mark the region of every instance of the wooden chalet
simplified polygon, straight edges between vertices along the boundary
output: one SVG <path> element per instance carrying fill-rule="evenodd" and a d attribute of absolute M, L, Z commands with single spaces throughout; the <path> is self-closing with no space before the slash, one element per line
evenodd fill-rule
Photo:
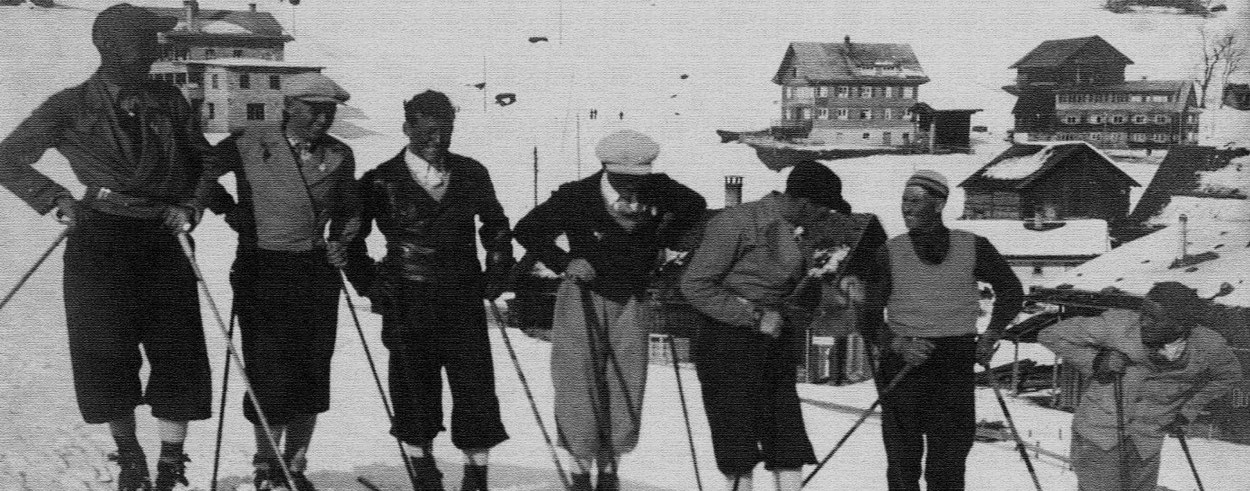
<path fill-rule="evenodd" d="M 1104 154 L 1085 142 L 1042 142 L 1016 143 L 958 185 L 966 190 L 964 219 L 1019 219 L 1041 218 L 1050 221 L 1076 219 L 1101 219 L 1114 224 L 1129 214 L 1129 188 L 1139 186 L 1137 182 L 1121 170 Z"/>

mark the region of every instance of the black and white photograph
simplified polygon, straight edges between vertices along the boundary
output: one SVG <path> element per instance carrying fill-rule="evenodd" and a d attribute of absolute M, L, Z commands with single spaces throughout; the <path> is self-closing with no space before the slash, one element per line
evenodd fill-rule
<path fill-rule="evenodd" d="M 1250 490 L 1250 110 L 1250 0 L 811 0 L 795 1 L 625 0 L 357 0 L 0 0 L 0 401 L 0 490 L 236 491 L 529 490 L 608 491 L 982 490 L 1181 491 Z"/>

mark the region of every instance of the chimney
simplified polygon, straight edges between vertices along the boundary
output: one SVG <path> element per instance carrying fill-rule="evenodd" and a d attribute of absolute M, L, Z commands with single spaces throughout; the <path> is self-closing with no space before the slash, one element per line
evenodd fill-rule
<path fill-rule="evenodd" d="M 742 196 L 743 176 L 727 175 L 725 178 L 725 188 L 724 207 L 727 208 L 742 204 Z"/>
<path fill-rule="evenodd" d="M 183 0 L 186 29 L 190 31 L 196 31 L 195 20 L 198 13 L 198 2 L 195 0 Z"/>
<path fill-rule="evenodd" d="M 844 36 L 844 42 L 847 47 L 850 47 L 851 43 L 850 37 L 851 36 L 848 35 Z"/>
<path fill-rule="evenodd" d="M 249 11 L 255 13 L 253 12 L 257 12 L 257 4 L 255 3 L 250 3 L 248 4 L 249 8 Z"/>
<path fill-rule="evenodd" d="M 1181 233 L 1180 254 L 1180 259 L 1183 260 L 1188 257 L 1187 244 L 1188 246 L 1188 218 L 1186 214 L 1181 214 L 1178 218 Z"/>

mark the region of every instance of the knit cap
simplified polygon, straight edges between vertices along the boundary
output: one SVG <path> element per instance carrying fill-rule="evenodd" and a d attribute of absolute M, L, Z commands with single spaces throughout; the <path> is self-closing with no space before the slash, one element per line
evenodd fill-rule
<path fill-rule="evenodd" d="M 949 196 L 949 188 L 946 178 L 940 173 L 936 171 L 927 169 L 923 169 L 915 172 L 907 181 L 906 186 L 919 186 L 939 197 L 944 199 Z"/>

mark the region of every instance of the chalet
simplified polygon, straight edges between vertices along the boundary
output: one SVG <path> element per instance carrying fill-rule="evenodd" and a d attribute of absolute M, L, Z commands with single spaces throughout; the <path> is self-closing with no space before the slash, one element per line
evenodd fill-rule
<path fill-rule="evenodd" d="M 948 109 L 942 110 L 936 109 L 925 103 L 918 103 L 911 108 L 919 129 L 929 134 L 928 143 L 930 153 L 962 152 L 968 153 L 972 151 L 971 138 L 971 116 L 982 109 Z"/>
<path fill-rule="evenodd" d="M 149 8 L 152 12 L 181 19 L 173 29 L 163 34 L 164 42 L 160 58 L 153 64 L 150 74 L 152 78 L 166 80 L 178 86 L 196 111 L 200 112 L 202 129 L 207 132 L 223 133 L 258 124 L 276 124 L 280 122 L 282 105 L 281 87 L 283 78 L 290 74 L 322 70 L 321 66 L 305 66 L 284 61 L 284 45 L 293 39 L 282 27 L 271 13 L 258 11 L 254 3 L 246 10 L 203 10 L 195 0 L 184 0 L 182 8 Z"/>
<path fill-rule="evenodd" d="M 1030 220 L 990 219 L 958 220 L 949 223 L 950 228 L 968 231 L 988 239 L 1004 257 L 1027 291 L 1034 286 L 1041 286 L 1050 279 L 1111 250 L 1107 221 L 1096 219 L 1082 219 L 1057 222 L 1041 222 Z"/>
<path fill-rule="evenodd" d="M 1137 182 L 1121 170 L 1104 154 L 1086 142 L 1034 142 L 1014 144 L 959 184 L 966 191 L 964 219 L 999 219 L 1022 220 L 1039 217 L 1045 220 L 1099 219 L 1114 223 L 1129 214 L 1129 188 L 1139 186 Z"/>
<path fill-rule="evenodd" d="M 773 124 L 774 132 L 829 144 L 848 143 L 884 146 L 906 146 L 916 143 L 919 137 L 911 109 L 918 100 L 918 87 L 929 81 L 911 48 L 905 44 L 853 43 L 847 36 L 842 43 L 791 42 L 772 81 L 782 87 L 781 119 Z"/>
<path fill-rule="evenodd" d="M 1018 98 L 1013 110 L 1016 132 L 1026 134 L 1029 141 L 1082 140 L 1102 148 L 1169 148 L 1174 145 L 1196 143 L 1199 123 L 1199 102 L 1192 82 L 1187 80 L 1125 80 L 1125 68 L 1133 61 L 1098 36 L 1050 40 L 1043 42 L 1010 67 L 1017 70 L 1016 84 L 1002 88 Z"/>

